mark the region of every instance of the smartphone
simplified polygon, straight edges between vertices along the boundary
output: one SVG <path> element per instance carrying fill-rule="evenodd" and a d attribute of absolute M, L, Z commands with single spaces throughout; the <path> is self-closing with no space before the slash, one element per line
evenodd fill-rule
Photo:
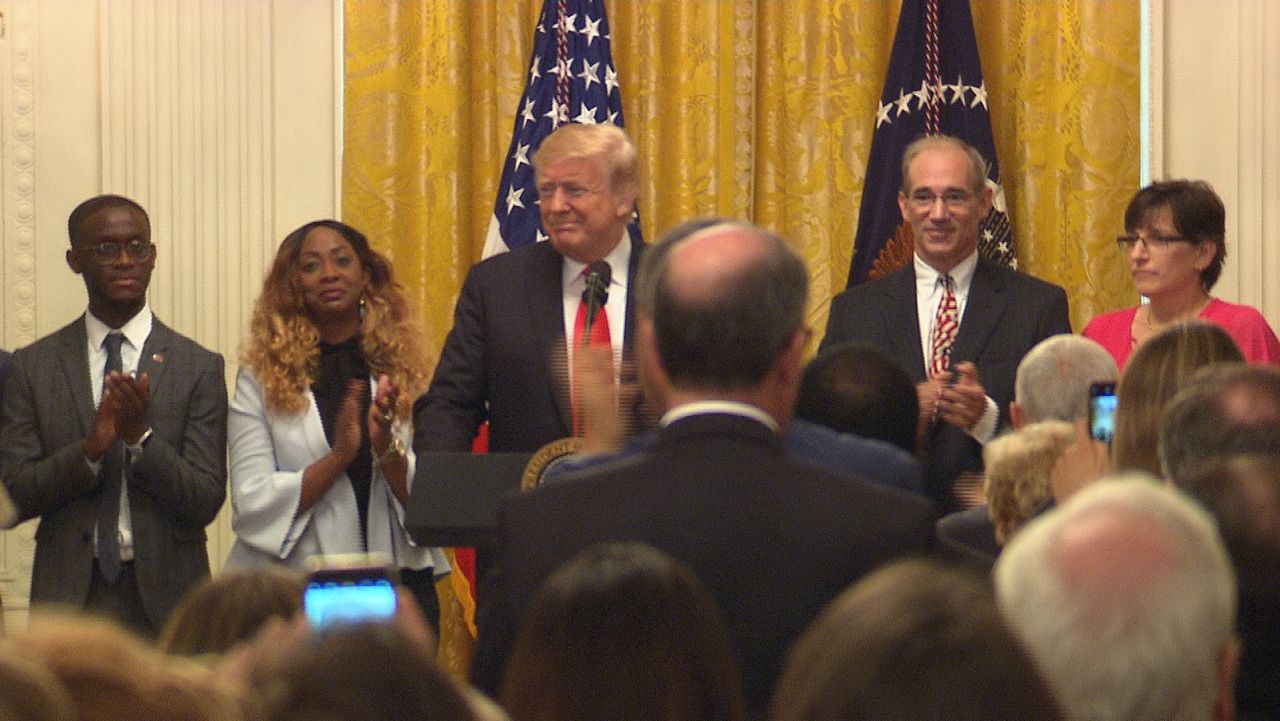
<path fill-rule="evenodd" d="M 1089 412 L 1090 433 L 1094 439 L 1110 443 L 1114 435 L 1114 416 L 1116 408 L 1115 382 L 1098 382 L 1090 385 Z"/>
<path fill-rule="evenodd" d="M 396 591 L 397 579 L 395 570 L 385 565 L 352 565 L 344 561 L 332 563 L 322 561 L 308 575 L 303 598 L 305 613 L 313 629 L 323 629 L 337 625 L 366 622 L 385 622 L 394 617 L 397 605 Z"/>

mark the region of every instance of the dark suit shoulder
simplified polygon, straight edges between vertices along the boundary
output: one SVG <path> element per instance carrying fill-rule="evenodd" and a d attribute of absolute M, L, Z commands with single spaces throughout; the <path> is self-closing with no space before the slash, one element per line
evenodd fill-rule
<path fill-rule="evenodd" d="M 176 331 L 162 322 L 158 318 L 153 320 L 152 335 L 147 342 L 155 341 L 167 344 L 169 352 L 181 352 L 208 361 L 222 362 L 223 358 L 221 354 L 205 347 L 194 340 Z"/>
<path fill-rule="evenodd" d="M 56 331 L 42 337 L 23 347 L 16 349 L 12 354 L 17 357 L 24 357 L 35 354 L 39 354 L 53 350 L 56 353 L 65 343 L 79 339 L 87 341 L 83 317 L 79 317 Z"/>
<path fill-rule="evenodd" d="M 553 264 L 559 265 L 563 258 L 548 241 L 534 243 L 483 259 L 471 267 L 469 274 L 479 278 L 492 277 L 504 277 L 512 273 L 524 273 L 531 267 Z"/>
<path fill-rule="evenodd" d="M 978 264 L 994 277 L 998 278 L 1005 283 L 1028 293 L 1041 294 L 1065 295 L 1065 291 L 1062 287 L 1029 274 L 1015 270 L 985 259 L 981 259 Z"/>

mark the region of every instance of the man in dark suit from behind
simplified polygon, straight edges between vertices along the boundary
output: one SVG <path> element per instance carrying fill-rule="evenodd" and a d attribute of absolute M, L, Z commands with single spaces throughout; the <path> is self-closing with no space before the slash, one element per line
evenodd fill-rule
<path fill-rule="evenodd" d="M 987 182 L 986 162 L 976 149 L 951 136 L 927 136 L 911 144 L 904 153 L 899 204 L 905 222 L 911 227 L 915 248 L 912 264 L 882 278 L 850 288 L 833 299 L 827 329 L 820 351 L 849 340 L 868 342 L 891 356 L 917 384 L 929 494 L 948 512 L 962 505 L 952 487 L 963 473 L 974 479 L 981 471 L 982 445 L 993 437 L 1013 394 L 1015 369 L 1023 356 L 1039 341 L 1054 334 L 1071 332 L 1064 289 L 1003 267 L 980 256 L 977 249 L 980 221 L 992 210 L 993 192 Z M 954 308 L 947 321 L 939 308 Z M 953 333 L 938 332 L 957 326 Z"/>
<path fill-rule="evenodd" d="M 227 399 L 222 358 L 168 328 L 153 315 L 145 299 L 156 256 L 147 214 L 134 200 L 106 194 L 85 201 L 72 212 L 67 225 L 72 247 L 66 252 L 67 265 L 84 279 L 89 299 L 86 313 L 65 327 L 14 353 L 9 368 L 0 419 L 0 472 L 22 520 L 39 516 L 31 588 L 31 603 L 64 603 L 107 614 L 144 633 L 155 633 L 185 591 L 209 573 L 205 531 L 225 499 L 225 450 Z"/>
<path fill-rule="evenodd" d="M 644 393 L 665 412 L 658 436 L 651 447 L 507 501 L 500 512 L 495 567 L 481 584 L 478 643 L 472 677 L 482 689 L 492 693 L 500 683 L 505 658 L 534 591 L 545 577 L 577 552 L 602 540 L 643 540 L 688 564 L 710 588 L 727 620 L 751 709 L 762 716 L 788 647 L 820 609 L 849 584 L 888 559 L 927 548 L 932 530 L 932 509 L 926 499 L 854 479 L 838 477 L 789 456 L 781 435 L 793 411 L 808 333 L 803 324 L 808 278 L 803 264 L 781 238 L 748 225 L 724 224 L 665 239 L 646 253 L 637 288 L 637 357 Z"/>

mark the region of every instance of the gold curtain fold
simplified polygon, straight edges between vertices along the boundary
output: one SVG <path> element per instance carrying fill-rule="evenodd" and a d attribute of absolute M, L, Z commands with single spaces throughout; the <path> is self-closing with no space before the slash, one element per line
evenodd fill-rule
<path fill-rule="evenodd" d="M 809 319 L 820 339 L 830 298 L 845 287 L 874 120 L 901 3 L 884 0 L 612 0 L 607 8 L 627 127 L 640 149 L 642 186 L 639 204 L 644 234 L 651 239 L 689 217 L 713 214 L 749 219 L 789 238 L 810 267 L 813 289 Z M 543 0 L 347 0 L 343 216 L 392 257 L 399 277 L 423 309 L 431 342 L 438 348 L 452 323 L 452 307 L 467 268 L 480 258 L 516 108 L 525 83 L 532 35 Z M 1077 330 L 1095 313 L 1133 303 L 1137 297 L 1113 242 L 1125 203 L 1137 185 L 1139 160 L 1139 0 L 971 0 L 1003 180 L 1022 270 L 1067 287 Z"/>

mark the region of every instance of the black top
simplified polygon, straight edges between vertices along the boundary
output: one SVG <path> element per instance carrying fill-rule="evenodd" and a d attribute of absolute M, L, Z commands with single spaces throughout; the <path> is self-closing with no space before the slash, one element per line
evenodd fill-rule
<path fill-rule="evenodd" d="M 361 381 L 365 390 L 360 394 L 360 415 L 361 441 L 354 459 L 345 471 L 354 491 L 358 510 L 362 542 L 367 549 L 367 517 L 372 476 L 372 456 L 366 421 L 371 401 L 369 386 L 369 370 L 360 348 L 360 336 L 356 335 L 350 340 L 336 344 L 318 343 L 321 352 L 318 372 L 311 388 L 316 401 L 326 439 L 332 447 L 334 440 L 334 430 L 342 403 L 346 395 L 348 382 L 352 379 Z"/>

